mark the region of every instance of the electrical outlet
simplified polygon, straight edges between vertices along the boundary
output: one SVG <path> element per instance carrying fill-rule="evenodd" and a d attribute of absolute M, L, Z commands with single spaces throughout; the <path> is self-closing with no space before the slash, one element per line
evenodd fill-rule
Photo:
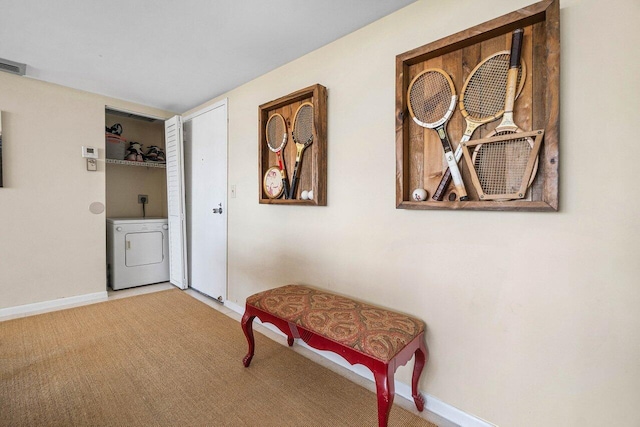
<path fill-rule="evenodd" d="M 138 203 L 141 204 L 148 204 L 149 202 L 149 200 L 148 195 L 138 195 Z"/>

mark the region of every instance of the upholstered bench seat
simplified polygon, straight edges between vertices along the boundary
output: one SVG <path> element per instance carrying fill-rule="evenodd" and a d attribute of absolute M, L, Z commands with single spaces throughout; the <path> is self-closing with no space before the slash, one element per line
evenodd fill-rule
<path fill-rule="evenodd" d="M 255 294 L 247 298 L 245 313 L 242 320 L 242 327 L 249 343 L 249 351 L 242 362 L 248 367 L 254 354 L 254 341 L 252 327 L 253 318 L 258 317 L 261 321 L 275 324 L 288 338 L 288 345 L 292 345 L 295 338 L 301 338 L 312 347 L 323 350 L 329 350 L 341 355 L 351 364 L 360 363 L 370 368 L 375 376 L 378 399 L 378 417 L 380 426 L 386 426 L 389 413 L 394 396 L 394 386 L 393 377 L 397 367 L 405 364 L 415 355 L 415 363 L 412 384 L 412 393 L 417 409 L 423 411 L 424 401 L 417 388 L 419 379 L 428 354 L 424 340 L 425 325 L 422 321 L 413 317 L 311 287 L 299 285 L 288 285 Z"/>

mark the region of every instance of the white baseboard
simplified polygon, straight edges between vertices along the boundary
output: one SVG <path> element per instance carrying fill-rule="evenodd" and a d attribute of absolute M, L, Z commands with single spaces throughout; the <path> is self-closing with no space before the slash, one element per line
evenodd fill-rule
<path fill-rule="evenodd" d="M 462 427 L 496 427 L 495 425 L 465 412 L 427 393 L 419 391 L 425 398 L 425 409 L 440 416 L 445 419 Z M 362 365 L 352 365 L 340 356 L 332 352 L 319 350 L 309 346 L 301 340 L 296 340 L 297 343 L 315 353 L 373 382 L 374 378 L 370 370 Z M 402 397 L 413 402 L 411 386 L 402 382 L 395 380 L 395 393 Z M 227 300 L 224 305 L 238 314 L 243 315 L 245 308 Z M 276 333 L 286 338 L 285 334 L 272 324 L 260 322 L 263 326 Z"/>
<path fill-rule="evenodd" d="M 232 302 L 228 300 L 225 300 L 224 302 L 224 306 L 225 306 L 237 313 L 239 313 L 241 315 L 245 314 L 244 313 L 245 308 L 244 307 Z"/>
<path fill-rule="evenodd" d="M 108 297 L 106 289 L 105 291 L 63 298 L 35 303 L 0 309 L 0 320 L 8 320 L 13 318 L 53 311 L 73 306 L 87 304 L 96 302 L 107 301 Z"/>

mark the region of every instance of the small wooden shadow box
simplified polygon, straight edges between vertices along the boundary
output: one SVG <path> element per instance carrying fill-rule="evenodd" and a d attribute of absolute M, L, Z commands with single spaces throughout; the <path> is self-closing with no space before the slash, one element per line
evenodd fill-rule
<path fill-rule="evenodd" d="M 540 2 L 396 56 L 396 207 L 404 209 L 444 209 L 540 211 L 556 211 L 558 207 L 559 97 L 560 45 L 558 0 L 549 0 Z M 408 107 L 407 90 L 413 78 L 426 69 L 441 68 L 449 74 L 459 95 L 469 74 L 480 61 L 497 52 L 510 50 L 512 32 L 519 28 L 525 29 L 521 54 L 526 66 L 526 81 L 514 107 L 514 120 L 523 131 L 544 129 L 544 138 L 539 154 L 539 164 L 536 176 L 523 199 L 503 201 L 480 200 L 474 186 L 464 158 L 458 162 L 469 198 L 469 201 L 458 201 L 453 184 L 449 185 L 442 201 L 431 200 L 447 168 L 440 139 L 435 131 L 418 126 L 411 118 Z M 465 120 L 457 105 L 447 127 L 448 135 L 455 151 L 465 129 Z M 477 128 L 471 139 L 481 139 L 499 124 L 500 119 Z M 426 201 L 413 201 L 411 197 L 415 188 L 425 188 L 429 194 Z"/>
<path fill-rule="evenodd" d="M 259 106 L 259 138 L 258 142 L 259 162 L 258 173 L 259 183 L 259 204 L 301 205 L 306 206 L 326 206 L 327 200 L 327 89 L 320 84 L 316 84 Z M 283 159 L 290 186 L 293 178 L 297 150 L 292 135 L 292 131 L 296 112 L 302 103 L 311 103 L 313 107 L 313 139 L 311 144 L 303 151 L 299 176 L 299 180 L 296 190 L 295 198 L 287 199 L 283 195 L 279 198 L 269 198 L 263 186 L 265 174 L 271 167 L 278 166 L 277 155 L 267 146 L 266 126 L 270 117 L 275 114 L 280 114 L 284 119 L 288 136 L 282 151 Z M 305 191 L 313 190 L 313 198 L 303 200 L 300 195 Z"/>

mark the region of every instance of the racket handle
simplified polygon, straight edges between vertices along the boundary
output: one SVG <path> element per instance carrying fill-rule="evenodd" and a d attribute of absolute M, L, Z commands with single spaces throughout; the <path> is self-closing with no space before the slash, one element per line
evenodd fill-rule
<path fill-rule="evenodd" d="M 436 130 L 443 146 L 445 157 L 451 171 L 452 178 L 458 192 L 460 201 L 464 201 L 468 200 L 468 196 L 457 164 L 456 158 L 449 141 L 445 127 L 446 125 L 446 121 L 445 123 L 436 128 Z"/>
<path fill-rule="evenodd" d="M 297 160 L 296 162 L 292 179 L 290 191 L 289 195 L 289 199 L 295 199 L 295 195 L 297 184 L 299 180 L 298 173 L 298 169 L 299 163 Z"/>
<path fill-rule="evenodd" d="M 433 194 L 432 199 L 438 201 L 443 201 L 444 194 L 449 185 L 451 181 L 451 172 L 448 166 L 437 188 L 435 193 Z"/>
<path fill-rule="evenodd" d="M 287 177 L 285 172 L 283 171 L 281 171 L 282 176 L 283 190 L 284 197 L 285 199 L 289 199 L 289 185 Z"/>
<path fill-rule="evenodd" d="M 289 197 L 289 184 L 287 175 L 282 158 L 281 153 L 279 150 L 277 153 L 278 166 L 280 171 L 283 187 L 283 191 L 284 199 L 288 199 Z M 286 139 L 286 135 L 285 133 L 285 137 Z"/>
<path fill-rule="evenodd" d="M 510 55 L 510 68 L 518 68 L 520 60 L 521 52 L 523 37 L 524 29 L 520 28 L 514 31 L 512 35 L 512 43 Z"/>
<path fill-rule="evenodd" d="M 447 162 L 448 162 L 451 173 L 452 179 L 457 190 L 459 194 L 459 201 L 466 201 L 469 199 L 458 167 L 453 153 L 446 153 Z"/>
<path fill-rule="evenodd" d="M 450 183 L 451 183 L 452 177 L 450 168 L 448 167 L 445 172 L 432 198 L 434 200 L 438 201 L 442 201 L 444 197 L 444 194 Z M 462 143 L 467 141 L 470 139 L 467 137 L 462 140 L 456 149 L 454 154 L 456 163 L 460 161 L 463 152 L 462 147 Z"/>

